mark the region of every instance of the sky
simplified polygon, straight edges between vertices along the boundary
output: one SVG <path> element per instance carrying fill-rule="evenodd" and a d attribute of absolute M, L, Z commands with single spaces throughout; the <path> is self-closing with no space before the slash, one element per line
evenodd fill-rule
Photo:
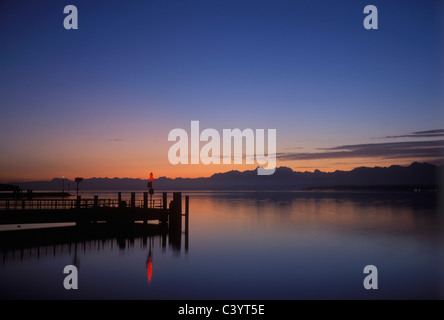
<path fill-rule="evenodd" d="M 407 165 L 415 160 L 440 164 L 444 162 L 444 2 L 436 0 L 419 1 L 295 0 L 215 0 L 92 1 L 4 0 L 0 5 L 0 181 L 49 180 L 55 177 L 120 177 L 147 178 L 151 171 L 157 177 L 198 177 L 231 170 L 254 169 L 258 164 L 227 165 L 169 164 L 168 151 L 174 142 L 168 141 L 168 133 L 176 127 L 190 132 L 191 121 L 199 121 L 201 129 L 277 129 L 277 166 L 286 166 L 298 171 L 323 171 L 346 170 L 361 166 Z M 367 30 L 363 27 L 364 7 L 371 4 L 378 8 L 378 30 Z M 63 25 L 65 5 L 75 5 L 78 10 L 78 30 L 66 30 Z"/>

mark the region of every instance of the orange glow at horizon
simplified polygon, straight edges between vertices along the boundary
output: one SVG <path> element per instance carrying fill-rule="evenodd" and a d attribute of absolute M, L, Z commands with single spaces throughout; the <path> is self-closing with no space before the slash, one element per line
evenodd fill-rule
<path fill-rule="evenodd" d="M 221 173 L 233 170 L 243 171 L 248 170 L 254 170 L 258 165 L 245 164 L 207 165 L 202 164 L 194 165 L 187 165 L 183 164 L 173 165 L 166 163 L 148 161 L 146 164 L 141 162 L 130 164 L 127 166 L 108 162 L 101 165 L 95 164 L 65 167 L 60 166 L 60 168 L 39 167 L 33 170 L 31 174 L 23 168 L 17 172 L 16 170 L 10 170 L 0 173 L 0 181 L 5 182 L 10 182 L 33 181 L 39 180 L 46 181 L 64 176 L 66 179 L 73 180 L 75 177 L 80 176 L 86 179 L 91 178 L 120 178 L 149 179 L 149 173 L 153 172 L 156 179 L 162 177 L 173 178 L 192 178 L 209 177 L 214 174 Z M 361 166 L 372 167 L 378 166 L 383 167 L 387 167 L 393 165 L 398 165 L 407 166 L 415 161 L 424 161 L 416 159 L 392 159 L 388 160 L 382 159 L 377 159 L 356 158 L 352 159 L 334 159 L 291 161 L 277 161 L 277 167 L 287 167 L 299 172 L 311 172 L 318 170 L 325 172 L 333 172 L 337 170 L 348 171 Z"/>
<path fill-rule="evenodd" d="M 156 178 L 162 177 L 175 178 L 190 178 L 209 177 L 214 174 L 234 170 L 243 171 L 256 169 L 257 164 L 243 164 L 183 164 L 171 165 L 168 160 L 168 151 L 172 143 L 165 142 L 166 132 L 153 132 L 151 138 L 141 132 L 131 138 L 110 140 L 103 137 L 90 137 L 86 131 L 81 137 L 65 136 L 64 141 L 56 144 L 39 144 L 28 141 L 24 144 L 20 144 L 20 148 L 11 149 L 0 160 L 0 182 L 46 181 L 63 177 L 72 180 L 76 177 L 91 178 L 132 178 L 149 179 L 149 173 L 153 172 Z M 348 171 L 361 166 L 372 167 L 376 166 L 407 165 L 415 161 L 425 161 L 425 159 L 387 159 L 372 157 L 374 158 L 348 158 L 282 161 L 277 159 L 277 167 L 283 166 L 291 168 L 295 171 L 312 172 L 317 169 L 324 172 L 332 172 L 338 170 Z M 303 147 L 305 152 L 312 152 L 316 150 L 314 145 L 308 145 Z"/>

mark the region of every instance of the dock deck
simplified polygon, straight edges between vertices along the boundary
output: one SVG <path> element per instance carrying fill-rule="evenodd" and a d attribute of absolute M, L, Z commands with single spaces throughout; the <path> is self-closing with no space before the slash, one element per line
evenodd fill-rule
<path fill-rule="evenodd" d="M 143 193 L 143 200 L 136 200 L 135 193 L 132 191 L 130 201 L 125 201 L 121 200 L 120 192 L 118 199 L 100 199 L 96 196 L 92 199 L 82 199 L 80 196 L 76 199 L 0 199 L 0 224 L 17 224 L 50 223 L 73 222 L 77 224 L 84 224 L 101 222 L 118 223 L 128 223 L 138 221 L 142 221 L 146 223 L 151 220 L 156 220 L 160 223 L 169 223 L 169 221 L 177 221 L 177 217 L 182 215 L 182 197 L 180 192 L 173 193 L 173 199 L 167 207 L 167 194 L 164 192 L 161 199 L 148 199 L 147 193 Z M 188 217 L 188 195 L 186 198 L 186 209 L 185 216 Z"/>

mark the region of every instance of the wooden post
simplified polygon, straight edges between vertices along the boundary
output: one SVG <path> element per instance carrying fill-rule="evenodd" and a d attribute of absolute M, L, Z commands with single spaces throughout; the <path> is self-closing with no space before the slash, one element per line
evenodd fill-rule
<path fill-rule="evenodd" d="M 144 209 L 148 208 L 148 192 L 144 192 L 143 195 L 143 208 L 146 208 Z"/>
<path fill-rule="evenodd" d="M 77 196 L 76 207 L 78 210 L 80 208 L 81 198 L 81 196 Z"/>
<path fill-rule="evenodd" d="M 169 213 L 169 232 L 168 234 L 169 238 L 169 242 L 172 246 L 174 251 L 180 251 L 181 245 L 182 221 L 182 203 L 181 192 L 173 192 L 173 199 L 170 204 Z"/>
<path fill-rule="evenodd" d="M 130 207 L 133 208 L 135 207 L 135 192 L 131 192 L 131 202 Z"/>
<path fill-rule="evenodd" d="M 167 193 L 165 192 L 163 192 L 163 209 L 167 209 Z"/>
<path fill-rule="evenodd" d="M 96 194 L 94 197 L 94 204 L 93 205 L 95 208 L 98 207 L 98 197 Z"/>
<path fill-rule="evenodd" d="M 121 197 L 121 192 L 118 192 L 118 207 L 122 206 L 121 205 L 122 198 Z"/>
<path fill-rule="evenodd" d="M 173 200 L 175 208 L 176 213 L 181 215 L 182 213 L 182 203 L 181 192 L 173 192 Z"/>
<path fill-rule="evenodd" d="M 188 252 L 189 241 L 189 198 L 188 194 L 185 198 L 185 251 Z"/>

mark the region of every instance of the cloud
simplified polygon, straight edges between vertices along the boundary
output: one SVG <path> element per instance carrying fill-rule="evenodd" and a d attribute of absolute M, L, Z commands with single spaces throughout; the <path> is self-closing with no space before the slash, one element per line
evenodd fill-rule
<path fill-rule="evenodd" d="M 125 141 L 125 139 L 119 138 L 115 138 L 113 139 L 109 139 L 106 141 L 115 142 L 120 142 Z"/>
<path fill-rule="evenodd" d="M 437 133 L 444 134 L 444 129 L 435 129 L 437 130 L 433 130 L 423 131 L 413 132 L 413 134 L 419 134 L 417 135 L 428 134 L 435 134 Z"/>
<path fill-rule="evenodd" d="M 438 159 L 443 157 L 444 153 L 444 140 L 438 140 L 434 141 L 420 141 L 398 142 L 368 144 L 346 145 L 327 148 L 317 148 L 323 152 L 303 153 L 294 152 L 290 153 L 279 153 L 276 158 L 281 161 L 327 159 L 350 158 L 373 158 L 396 159 L 410 159 L 414 158 L 423 159 Z"/>
<path fill-rule="evenodd" d="M 298 149 L 302 149 L 305 147 L 291 147 L 289 148 L 284 148 L 284 150 L 293 150 Z"/>
<path fill-rule="evenodd" d="M 387 136 L 386 136 L 381 139 L 401 138 L 417 138 L 440 137 L 444 137 L 444 129 L 434 129 L 436 130 L 419 131 L 408 134 L 403 135 Z"/>

